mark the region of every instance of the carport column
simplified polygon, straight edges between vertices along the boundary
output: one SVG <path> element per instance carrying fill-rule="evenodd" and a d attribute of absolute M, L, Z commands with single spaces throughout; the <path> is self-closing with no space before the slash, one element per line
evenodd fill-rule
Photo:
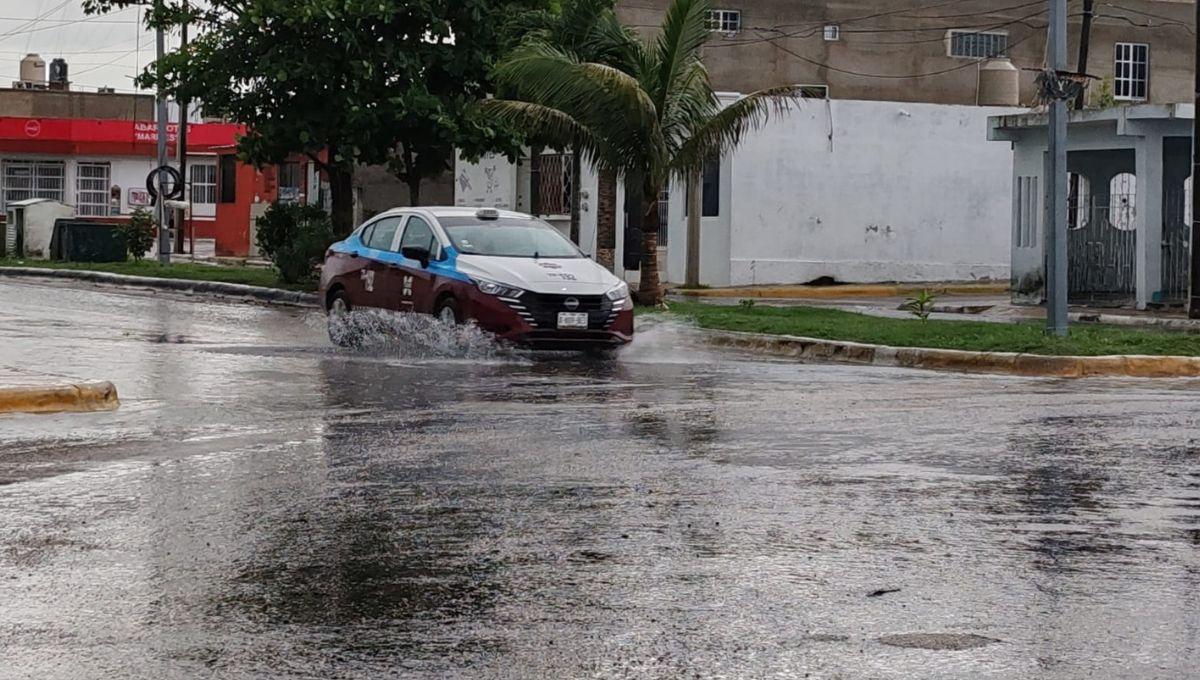
<path fill-rule="evenodd" d="M 1162 278 L 1162 214 L 1164 174 L 1163 169 L 1163 137 L 1159 134 L 1145 134 L 1139 138 L 1136 147 L 1136 192 L 1135 215 L 1136 237 L 1136 305 L 1138 309 L 1145 309 L 1149 303 L 1157 301 L 1160 297 Z"/>

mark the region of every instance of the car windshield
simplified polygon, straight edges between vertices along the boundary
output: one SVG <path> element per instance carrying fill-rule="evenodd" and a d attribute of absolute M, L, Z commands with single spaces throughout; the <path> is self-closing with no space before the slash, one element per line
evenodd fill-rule
<path fill-rule="evenodd" d="M 581 258 L 581 254 L 574 244 L 553 227 L 539 220 L 503 217 L 491 220 L 482 220 L 473 216 L 439 218 L 453 246 L 462 254 L 507 257 L 538 258 Z"/>

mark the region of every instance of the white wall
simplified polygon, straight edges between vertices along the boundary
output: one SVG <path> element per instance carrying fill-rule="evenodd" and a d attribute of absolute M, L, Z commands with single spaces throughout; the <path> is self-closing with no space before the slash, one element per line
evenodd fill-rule
<path fill-rule="evenodd" d="M 807 282 L 824 276 L 847 282 L 1005 279 L 1009 278 L 1012 175 L 1012 149 L 987 140 L 987 116 L 1011 113 L 1012 109 L 881 102 L 807 100 L 795 110 L 745 139 L 742 146 L 723 164 L 721 217 L 706 219 L 702 227 L 702 282 L 711 286 Z M 680 211 L 672 214 L 668 281 L 683 281 L 686 223 Z"/>

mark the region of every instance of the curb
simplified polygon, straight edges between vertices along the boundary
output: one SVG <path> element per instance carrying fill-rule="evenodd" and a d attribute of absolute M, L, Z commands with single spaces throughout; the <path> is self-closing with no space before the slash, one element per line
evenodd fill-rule
<path fill-rule="evenodd" d="M 786 299 L 836 299 L 862 297 L 896 297 L 912 295 L 926 290 L 938 295 L 984 295 L 1003 294 L 1009 292 L 1009 283 L 944 283 L 877 285 L 791 286 L 772 286 L 702 289 L 670 289 L 670 294 L 693 298 L 763 298 Z"/>
<path fill-rule="evenodd" d="M 904 348 L 792 336 L 709 330 L 705 329 L 708 343 L 716 346 L 761 351 L 772 355 L 839 363 L 990 374 L 1002 374 L 1029 377 L 1083 378 L 1088 377 L 1125 377 L 1148 378 L 1200 377 L 1200 357 L 1121 355 L 1088 357 L 1072 356 L 1058 356 L 918 348 Z"/>
<path fill-rule="evenodd" d="M 41 387 L 29 386 L 0 387 L 0 414 L 9 413 L 37 413 L 111 411 L 119 408 L 119 400 L 116 388 L 111 382 L 95 382 Z"/>
<path fill-rule="evenodd" d="M 72 270 L 26 267 L 0 267 L 0 276 L 69 279 L 110 285 L 137 286 L 193 293 L 248 298 L 275 304 L 287 304 L 305 306 L 317 306 L 318 296 L 311 293 L 232 283 L 162 278 L 116 274 L 86 270 Z"/>

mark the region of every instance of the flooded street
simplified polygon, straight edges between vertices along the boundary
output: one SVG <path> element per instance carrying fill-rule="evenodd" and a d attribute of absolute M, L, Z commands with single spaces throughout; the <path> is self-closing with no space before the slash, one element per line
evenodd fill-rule
<path fill-rule="evenodd" d="M 0 679 L 199 678 L 1189 678 L 1200 665 L 1200 385 L 1187 381 L 1050 381 L 768 361 L 703 349 L 685 328 L 655 324 L 617 361 L 519 356 L 471 345 L 460 357 L 387 346 L 359 353 L 332 349 L 312 312 L 149 293 L 0 281 L 0 382 L 100 379 L 116 382 L 124 405 L 114 413 L 0 417 Z"/>

